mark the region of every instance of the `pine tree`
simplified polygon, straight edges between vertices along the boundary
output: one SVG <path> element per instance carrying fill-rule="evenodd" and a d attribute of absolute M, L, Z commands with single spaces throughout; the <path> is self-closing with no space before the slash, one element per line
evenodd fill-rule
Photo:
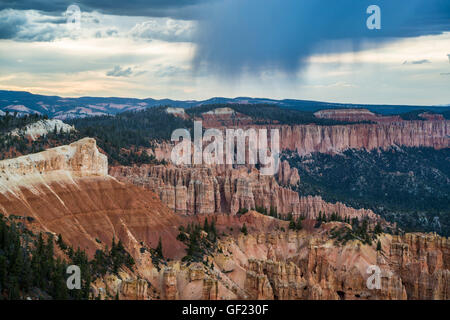
<path fill-rule="evenodd" d="M 295 226 L 296 231 L 297 230 L 301 230 L 303 228 L 302 223 L 301 217 L 300 219 L 299 217 Z"/>
<path fill-rule="evenodd" d="M 379 221 L 378 221 L 374 229 L 374 233 L 376 234 L 380 234 L 384 231 L 383 230 Z"/>
<path fill-rule="evenodd" d="M 272 207 L 271 205 L 270 210 L 270 216 L 277 218 L 276 217 L 278 216 L 277 209 L 276 207 Z"/>
<path fill-rule="evenodd" d="M 57 243 L 61 250 L 65 251 L 67 249 L 67 245 L 64 242 L 62 238 L 62 236 L 60 233 L 58 236 Z"/>
<path fill-rule="evenodd" d="M 204 223 L 203 230 L 208 233 L 209 233 L 210 228 L 208 222 L 207 218 L 205 218 Z"/>
<path fill-rule="evenodd" d="M 155 250 L 157 255 L 160 259 L 164 259 L 163 254 L 162 241 L 160 236 L 159 239 L 157 247 Z"/>
<path fill-rule="evenodd" d="M 215 221 L 213 220 L 210 225 L 210 235 L 211 233 L 210 239 L 211 241 L 216 242 L 217 238 L 217 232 L 215 224 Z"/>
<path fill-rule="evenodd" d="M 244 235 L 248 235 L 248 233 L 247 228 L 245 222 L 242 228 L 241 227 L 241 231 Z"/>
<path fill-rule="evenodd" d="M 377 251 L 381 251 L 382 249 L 381 241 L 379 239 L 377 243 L 377 248 L 376 249 Z"/>

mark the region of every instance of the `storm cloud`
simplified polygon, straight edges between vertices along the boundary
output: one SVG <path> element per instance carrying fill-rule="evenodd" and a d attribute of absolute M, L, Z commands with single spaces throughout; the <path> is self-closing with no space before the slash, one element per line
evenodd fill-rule
<path fill-rule="evenodd" d="M 6 9 L 1 11 L 0 12 L 0 39 L 14 39 L 20 41 L 34 41 L 38 42 L 43 41 L 52 41 L 59 38 L 68 36 L 67 28 L 61 27 L 60 20 L 50 17 L 45 17 L 34 11 L 27 11 Z"/>
<path fill-rule="evenodd" d="M 10 8 L 24 10 L 32 9 L 50 13 L 59 14 L 67 9 L 69 5 L 76 3 L 82 11 L 97 11 L 101 13 L 114 15 L 129 16 L 169 17 L 188 19 L 192 19 L 197 15 L 198 7 L 218 0 L 130 0 L 126 1 L 120 0 L 111 0 L 107 1 L 101 0 L 79 0 L 75 1 L 71 0 L 2 0 L 0 3 L 0 9 Z"/>
<path fill-rule="evenodd" d="M 368 47 L 372 48 L 400 38 L 439 34 L 450 30 L 450 0 L 412 0 L 407 2 L 400 0 L 337 0 L 309 1 L 285 0 L 281 2 L 277 0 L 230 0 L 218 2 L 214 7 L 204 11 L 200 19 L 196 41 L 198 45 L 195 63 L 197 69 L 203 66 L 219 74 L 235 75 L 244 72 L 260 72 L 268 69 L 275 69 L 290 73 L 296 72 L 304 66 L 311 55 L 318 53 L 335 53 L 361 50 Z M 381 9 L 381 30 L 369 30 L 366 25 L 366 21 L 369 16 L 366 12 L 368 5 L 377 4 Z"/>

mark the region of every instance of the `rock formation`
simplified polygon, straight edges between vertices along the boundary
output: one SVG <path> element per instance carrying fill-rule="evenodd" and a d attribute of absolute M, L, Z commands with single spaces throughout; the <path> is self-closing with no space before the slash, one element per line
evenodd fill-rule
<path fill-rule="evenodd" d="M 99 298 L 103 300 L 119 298 L 121 300 L 148 300 L 152 298 L 152 294 L 149 289 L 149 283 L 143 279 L 138 279 L 129 272 L 120 271 L 117 275 L 113 274 L 108 274 L 101 278 L 97 278 L 91 285 L 91 299 Z"/>
<path fill-rule="evenodd" d="M 326 214 L 336 213 L 342 217 L 367 217 L 376 220 L 377 216 L 370 210 L 358 210 L 348 207 L 341 203 L 331 204 L 324 201 L 319 197 L 299 197 L 298 193 L 279 185 L 275 177 L 261 175 L 258 170 L 243 167 L 236 169 L 230 169 L 219 167 L 184 168 L 167 166 L 142 166 L 138 167 L 114 167 L 109 170 L 111 175 L 122 181 L 146 187 L 158 194 L 163 203 L 178 213 L 190 215 L 194 214 L 235 213 L 241 208 L 264 208 L 269 212 L 271 208 L 276 208 L 278 213 L 283 214 L 305 215 L 310 218 L 318 217 L 319 213 Z M 296 184 L 299 180 L 297 169 L 290 169 L 288 162 L 282 162 L 278 178 L 284 185 Z"/>
<path fill-rule="evenodd" d="M 401 116 L 388 116 L 378 115 L 372 112 L 367 109 L 328 109 L 326 110 L 321 110 L 314 113 L 314 116 L 318 118 L 331 119 L 339 121 L 354 122 L 366 121 L 375 122 L 387 122 L 402 121 Z"/>
<path fill-rule="evenodd" d="M 317 117 L 346 121 L 369 121 L 377 123 L 366 123 L 328 126 L 312 124 L 304 125 L 282 125 L 274 124 L 261 126 L 255 123 L 252 119 L 245 116 L 227 119 L 222 118 L 231 114 L 204 114 L 201 119 L 204 128 L 216 128 L 221 130 L 230 129 L 241 129 L 246 130 L 250 128 L 259 129 L 280 129 L 280 150 L 286 150 L 297 151 L 301 156 L 316 152 L 325 153 L 338 153 L 350 149 L 362 149 L 371 150 L 379 148 L 388 148 L 394 146 L 421 147 L 431 147 L 437 149 L 450 148 L 450 120 L 445 120 L 442 115 L 423 113 L 418 115 L 425 120 L 406 121 L 397 116 L 379 116 L 367 110 L 357 110 L 321 110 L 316 113 Z M 157 143 L 154 149 L 147 149 L 148 153 L 154 155 L 160 160 L 171 161 L 170 157 L 173 146 L 170 142 Z"/>
<path fill-rule="evenodd" d="M 30 138 L 35 141 L 38 137 L 47 135 L 48 133 L 52 133 L 56 129 L 57 133 L 63 132 L 66 133 L 70 132 L 75 131 L 75 127 L 73 125 L 69 125 L 60 120 L 56 119 L 48 119 L 44 120 L 41 120 L 26 126 L 23 128 L 13 130 L 11 133 L 13 136 L 17 136 L 22 135 Z"/>
<path fill-rule="evenodd" d="M 381 239 L 383 251 L 376 251 L 374 246 L 363 245 L 357 241 L 350 242 L 345 245 L 337 245 L 332 243 L 323 231 L 313 234 L 303 231 L 299 233 L 287 233 L 262 237 L 248 236 L 243 240 L 235 242 L 237 246 L 229 246 L 231 256 L 244 254 L 247 258 L 244 264 L 246 271 L 244 287 L 250 298 L 255 299 L 404 299 L 449 299 L 450 282 L 448 265 L 449 240 L 435 235 L 409 234 L 402 236 L 383 235 Z M 369 289 L 367 285 L 369 274 L 367 270 L 370 265 L 377 265 L 381 271 L 381 289 Z M 257 248 L 264 244 L 262 251 Z"/>
<path fill-rule="evenodd" d="M 173 263 L 171 269 L 175 274 L 169 290 L 177 292 L 179 299 L 244 299 L 321 300 L 325 299 L 338 300 L 366 300 L 385 299 L 394 300 L 417 299 L 449 299 L 449 291 L 450 287 L 448 266 L 449 240 L 432 234 L 407 234 L 403 236 L 380 235 L 381 250 L 377 252 L 375 243 L 369 245 L 353 240 L 344 245 L 335 243 L 329 236 L 329 230 L 343 223 L 333 222 L 325 223 L 318 230 L 307 227 L 299 232 L 287 231 L 287 222 L 253 212 L 240 216 L 217 215 L 216 225 L 219 232 L 227 232 L 226 236 L 220 238 L 217 246 L 221 249 L 211 256 L 207 256 L 207 264 L 198 263 L 188 266 L 182 263 Z M 370 266 L 377 266 L 380 270 L 381 288 L 369 288 L 367 284 L 370 275 L 368 271 Z M 246 236 L 241 233 L 228 233 L 231 227 L 238 229 L 244 222 L 248 227 L 250 233 Z M 201 218 L 195 215 L 194 221 L 201 222 Z M 305 226 L 310 225 L 306 219 Z M 214 268 L 208 266 L 213 262 Z"/>
<path fill-rule="evenodd" d="M 17 158 L 0 161 L 0 192 L 3 193 L 16 186 L 25 186 L 29 184 L 43 183 L 45 181 L 58 181 L 73 177 L 103 176 L 107 176 L 108 166 L 107 157 L 98 151 L 95 140 L 90 138 L 85 138 L 66 146 L 62 146 L 38 153 L 19 157 Z"/>
<path fill-rule="evenodd" d="M 450 299 L 450 240 L 433 234 L 424 234 L 414 233 L 401 236 L 394 236 L 390 245 L 388 253 L 388 257 L 392 262 L 393 268 L 397 273 L 401 275 L 410 299 L 431 300 L 446 300 Z"/>
<path fill-rule="evenodd" d="M 313 124 L 307 125 L 269 125 L 263 126 L 252 124 L 243 124 L 239 126 L 231 124 L 225 128 L 229 129 L 234 128 L 240 128 L 246 130 L 249 128 L 280 129 L 280 149 L 296 151 L 301 155 L 309 154 L 314 152 L 329 153 L 336 153 L 344 151 L 348 149 L 363 149 L 370 150 L 378 148 L 387 148 L 393 146 L 424 147 L 432 147 L 438 149 L 446 148 L 450 147 L 450 120 L 416 121 L 379 121 L 376 123 L 341 125 L 334 125 L 326 126 Z M 216 128 L 225 129 L 220 124 L 216 124 Z M 203 123 L 204 127 L 209 127 Z"/>
<path fill-rule="evenodd" d="M 153 192 L 131 185 L 126 185 L 107 175 L 107 158 L 98 151 L 94 139 L 86 138 L 66 146 L 55 148 L 39 153 L 8 160 L 0 161 L 0 212 L 6 215 L 16 215 L 29 217 L 33 220 L 31 229 L 51 233 L 55 235 L 62 234 L 67 243 L 85 250 L 91 256 L 98 250 L 110 245 L 113 238 L 121 239 L 125 247 L 135 259 L 139 276 L 153 279 L 153 268 L 149 253 L 141 250 L 142 246 L 156 247 L 159 237 L 163 239 L 165 257 L 178 258 L 184 254 L 184 245 L 175 239 L 178 234 L 177 226 L 182 223 L 181 219 L 165 206 Z"/>
<path fill-rule="evenodd" d="M 278 180 L 281 185 L 288 186 L 293 186 L 297 185 L 300 180 L 300 179 L 297 168 L 291 168 L 289 164 L 286 160 L 285 160 L 281 162 L 278 175 Z"/>
<path fill-rule="evenodd" d="M 331 153 L 335 153 L 343 151 L 347 149 L 365 149 L 370 150 L 378 148 L 387 148 L 394 145 L 411 147 L 415 146 L 432 147 L 438 149 L 446 148 L 450 147 L 450 120 L 443 121 L 407 121 L 383 123 L 328 126 L 307 125 L 285 126 L 280 126 L 280 146 L 282 150 L 295 150 L 301 155 L 308 154 L 314 152 Z"/>

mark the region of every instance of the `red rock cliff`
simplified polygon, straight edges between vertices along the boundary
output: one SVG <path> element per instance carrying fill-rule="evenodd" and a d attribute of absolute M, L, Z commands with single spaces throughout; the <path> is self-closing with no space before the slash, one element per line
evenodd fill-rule
<path fill-rule="evenodd" d="M 241 208 L 251 209 L 258 207 L 266 208 L 269 213 L 271 207 L 276 208 L 278 213 L 285 214 L 304 215 L 310 218 L 316 218 L 320 212 L 327 214 L 336 213 L 342 217 L 359 218 L 366 216 L 374 220 L 379 218 L 370 210 L 358 210 L 348 207 L 341 203 L 332 204 L 324 201 L 319 197 L 299 197 L 298 193 L 279 185 L 275 177 L 261 175 L 258 170 L 242 167 L 238 169 L 227 169 L 220 167 L 187 168 L 168 166 L 143 166 L 139 167 L 114 167 L 110 169 L 110 174 L 120 180 L 129 183 L 144 186 L 158 194 L 163 203 L 178 213 L 190 215 L 194 214 L 235 213 Z M 297 170 L 291 170 L 287 162 L 281 165 L 278 179 L 293 184 L 298 178 Z"/>
<path fill-rule="evenodd" d="M 296 150 L 301 154 L 306 154 L 314 152 L 331 153 L 340 152 L 350 148 L 359 149 L 364 148 L 368 150 L 379 148 L 385 148 L 396 145 L 401 146 L 417 146 L 432 147 L 438 149 L 450 147 L 450 121 L 406 121 L 387 123 L 326 126 L 309 125 L 285 126 L 280 126 L 280 139 L 281 149 Z"/>

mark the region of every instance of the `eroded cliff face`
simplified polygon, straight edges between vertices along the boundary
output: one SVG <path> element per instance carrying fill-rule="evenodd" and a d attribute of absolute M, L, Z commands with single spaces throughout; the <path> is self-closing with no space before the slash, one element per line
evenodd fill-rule
<path fill-rule="evenodd" d="M 273 299 L 294 300 L 298 299 L 365 300 L 385 299 L 394 300 L 417 299 L 449 299 L 450 282 L 448 264 L 449 240 L 433 234 L 407 234 L 403 236 L 395 236 L 384 234 L 379 237 L 382 245 L 381 251 L 376 251 L 376 244 L 366 245 L 356 240 L 350 241 L 344 245 L 335 243 L 329 236 L 330 229 L 341 224 L 336 222 L 323 224 L 319 229 L 313 229 L 311 220 L 304 220 L 305 228 L 299 232 L 287 231 L 287 222 L 260 215 L 254 211 L 241 216 L 233 216 L 217 215 L 216 225 L 220 233 L 224 232 L 227 236 L 221 236 L 218 242 L 218 250 L 213 254 L 204 258 L 205 263 L 193 263 L 189 265 L 177 261 L 171 262 L 160 273 L 162 277 L 162 298 L 167 299 Z M 369 289 L 367 283 L 369 266 L 376 266 L 380 267 L 381 289 Z M 248 236 L 239 232 L 230 231 L 230 227 L 237 231 L 245 223 L 249 230 Z M 196 221 L 201 222 L 204 216 L 190 217 Z"/>
<path fill-rule="evenodd" d="M 74 177 L 103 177 L 107 176 L 108 166 L 107 157 L 98 151 L 95 140 L 90 138 L 85 138 L 67 146 L 63 146 L 47 150 L 39 153 L 23 156 L 17 158 L 0 161 L 0 193 L 11 192 L 17 187 L 36 184 L 45 183 L 53 181 L 64 181 L 72 179 Z"/>
<path fill-rule="evenodd" d="M 111 246 L 112 238 L 121 239 L 127 251 L 136 259 L 136 269 L 114 286 L 120 289 L 120 297 L 146 298 L 159 295 L 145 290 L 146 286 L 139 279 L 144 279 L 149 284 L 153 282 L 159 284 L 160 275 L 153 265 L 150 253 L 141 248 L 155 248 L 161 236 L 164 244 L 164 255 L 173 259 L 178 259 L 183 256 L 185 246 L 176 239 L 178 225 L 182 224 L 181 218 L 163 204 L 153 192 L 133 185 L 126 185 L 107 175 L 107 158 L 99 153 L 94 139 L 83 139 L 70 145 L 56 148 L 40 153 L 0 162 L 0 212 L 6 215 L 26 216 L 31 218 L 30 229 L 39 232 L 48 232 L 56 236 L 60 233 L 66 242 L 76 248 L 80 247 L 92 257 L 96 250 Z M 106 285 L 100 286 L 95 296 L 105 294 Z M 119 280 L 104 279 L 111 287 L 113 282 Z"/>
<path fill-rule="evenodd" d="M 392 268 L 402 277 L 408 296 L 413 299 L 430 300 L 430 299 L 445 300 L 450 300 L 450 242 L 448 238 L 440 237 L 434 234 L 426 234 L 414 233 L 401 236 L 394 236 L 389 248 L 387 260 L 391 262 Z"/>
<path fill-rule="evenodd" d="M 286 150 L 297 151 L 300 155 L 304 155 L 316 152 L 327 153 L 336 153 L 344 151 L 348 149 L 364 149 L 369 150 L 394 146 L 423 147 L 430 147 L 438 149 L 446 148 L 450 147 L 450 120 L 404 121 L 392 121 L 394 120 L 382 121 L 376 123 L 341 125 L 324 126 L 312 124 L 308 125 L 268 125 L 264 126 L 256 125 L 246 125 L 225 127 L 217 127 L 220 129 L 240 128 L 246 130 L 250 128 L 273 129 L 279 129 L 280 137 L 280 150 Z"/>
<path fill-rule="evenodd" d="M 288 161 L 284 160 L 285 161 L 282 161 L 280 165 L 279 170 L 277 177 L 279 179 L 277 179 L 280 184 L 284 186 L 294 186 L 298 184 L 300 180 L 300 177 L 297 168 L 291 168 Z"/>
<path fill-rule="evenodd" d="M 376 251 L 374 246 L 363 245 L 355 240 L 342 246 L 333 244 L 325 234 L 317 234 L 309 235 L 302 232 L 297 234 L 283 235 L 271 244 L 272 250 L 277 253 L 266 257 L 253 257 L 248 260 L 247 278 L 246 283 L 251 296 L 255 298 L 272 298 L 281 299 L 439 299 L 446 300 L 450 298 L 449 293 L 450 286 L 448 262 L 450 240 L 431 234 L 408 234 L 401 236 L 381 235 L 382 251 Z M 381 270 L 381 289 L 368 289 L 367 280 L 370 275 L 366 269 L 372 265 L 378 266 Z M 244 251 L 251 244 L 244 244 L 238 247 Z M 288 246 L 290 251 L 281 250 L 284 246 Z M 265 284 L 261 290 L 261 280 Z M 326 224 L 325 229 L 331 228 Z"/>
<path fill-rule="evenodd" d="M 295 126 L 280 126 L 280 139 L 281 149 L 286 150 L 296 150 L 301 156 L 312 152 L 333 153 L 344 151 L 347 149 L 365 149 L 370 150 L 378 148 L 387 148 L 393 146 L 415 146 L 432 147 L 438 149 L 446 148 L 450 147 L 450 121 L 406 121 L 386 123 L 330 126 L 305 125 Z"/>
<path fill-rule="evenodd" d="M 335 213 L 342 217 L 358 218 L 367 217 L 375 221 L 379 218 L 370 210 L 361 209 L 357 210 L 338 202 L 334 204 L 325 202 L 319 197 L 299 197 L 298 193 L 286 187 L 281 187 L 276 178 L 285 185 L 290 185 L 298 183 L 299 177 L 296 169 L 290 169 L 288 162 L 283 162 L 277 177 L 261 175 L 258 170 L 243 167 L 236 169 L 221 167 L 205 167 L 195 168 L 164 166 L 114 167 L 109 170 L 111 175 L 122 181 L 146 187 L 158 194 L 162 202 L 177 213 L 190 215 L 197 214 L 231 213 L 236 214 L 240 208 L 250 209 L 259 207 L 264 208 L 269 212 L 271 207 L 276 208 L 278 213 L 285 214 L 303 215 L 309 218 L 316 218 L 320 212 L 327 215 Z"/>
<path fill-rule="evenodd" d="M 240 117 L 231 117 L 232 113 L 224 114 L 219 114 L 210 113 L 194 120 L 202 121 L 203 128 L 215 128 L 223 131 L 224 138 L 226 138 L 225 129 L 267 129 L 269 133 L 271 129 L 280 129 L 280 150 L 297 151 L 301 156 L 316 152 L 325 153 L 339 153 L 349 149 L 362 149 L 371 150 L 379 148 L 388 148 L 394 146 L 421 147 L 431 147 L 437 149 L 450 148 L 450 120 L 446 120 L 442 115 L 426 113 L 418 115 L 425 120 L 403 121 L 400 116 L 381 116 L 364 109 L 338 109 L 334 110 L 322 110 L 315 113 L 316 117 L 344 121 L 367 121 L 372 123 L 332 125 L 326 126 L 313 124 L 301 125 L 282 125 L 275 123 L 261 126 L 256 120 L 240 114 Z M 156 143 L 154 150 L 148 148 L 147 152 L 160 160 L 172 161 L 170 157 L 173 143 L 168 142 Z"/>

